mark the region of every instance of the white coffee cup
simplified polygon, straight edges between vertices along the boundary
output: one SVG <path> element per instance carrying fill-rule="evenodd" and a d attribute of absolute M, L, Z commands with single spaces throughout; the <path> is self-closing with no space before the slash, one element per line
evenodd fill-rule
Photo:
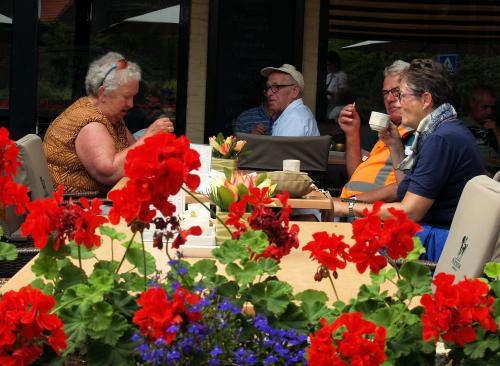
<path fill-rule="evenodd" d="M 390 116 L 386 114 L 378 112 L 372 111 L 371 114 L 370 118 L 369 123 L 371 129 L 377 131 L 385 131 L 388 127 L 388 125 L 390 121 Z"/>
<path fill-rule="evenodd" d="M 300 160 L 288 159 L 284 160 L 283 161 L 283 171 L 287 171 L 300 172 Z"/>

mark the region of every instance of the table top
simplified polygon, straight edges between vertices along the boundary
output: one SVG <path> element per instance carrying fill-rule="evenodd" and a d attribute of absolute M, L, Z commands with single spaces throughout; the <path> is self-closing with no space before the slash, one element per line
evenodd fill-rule
<path fill-rule="evenodd" d="M 325 231 L 339 235 L 344 235 L 346 243 L 352 243 L 351 235 L 352 227 L 349 223 L 315 222 L 295 222 L 300 228 L 299 238 L 300 248 L 292 250 L 290 254 L 282 259 L 281 268 L 277 275 L 280 280 L 290 283 L 293 287 L 295 293 L 309 289 L 321 290 L 326 292 L 331 301 L 335 301 L 331 286 L 327 278 L 320 282 L 314 281 L 314 275 L 318 267 L 317 263 L 309 259 L 309 253 L 301 250 L 312 238 L 314 232 Z M 349 265 L 343 270 L 339 270 L 339 276 L 335 283 L 337 291 L 341 300 L 346 301 L 356 296 L 359 286 L 371 282 L 367 273 L 360 275 L 356 270 L 354 265 Z M 34 259 L 29 262 L 19 272 L 0 288 L 0 292 L 4 293 L 9 290 L 16 290 L 28 284 L 36 278 L 31 269 Z M 166 253 L 152 247 L 152 243 L 145 243 L 147 250 L 155 257 L 158 269 L 165 270 L 168 265 Z M 111 252 L 109 239 L 104 238 L 101 246 L 95 250 L 96 257 L 104 259 L 110 259 Z M 125 250 L 119 243 L 114 243 L 115 260 L 120 259 Z M 84 271 L 90 272 L 95 263 L 95 259 L 83 260 Z M 130 234 L 123 221 L 116 229 Z M 122 267 L 123 271 L 131 270 L 131 267 L 126 261 Z M 195 262 L 200 258 L 186 258 L 191 262 Z"/>
<path fill-rule="evenodd" d="M 306 195 L 301 198 L 290 198 L 287 203 L 293 208 L 305 208 L 312 209 L 329 210 L 332 208 L 330 199 L 322 193 L 318 191 L 313 191 Z M 128 178 L 121 178 L 111 190 L 122 188 L 125 184 Z M 210 203 L 209 199 L 206 195 L 195 193 L 195 196 L 202 202 L 206 203 Z M 186 195 L 186 204 L 191 204 L 198 203 L 194 198 L 189 195 Z M 280 207 L 282 206 L 279 200 L 275 198 L 273 206 Z"/>

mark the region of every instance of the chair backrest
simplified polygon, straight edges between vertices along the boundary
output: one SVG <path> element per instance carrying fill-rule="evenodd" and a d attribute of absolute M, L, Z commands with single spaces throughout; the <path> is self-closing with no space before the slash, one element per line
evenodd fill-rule
<path fill-rule="evenodd" d="M 300 164 L 301 171 L 310 172 L 327 172 L 328 168 L 328 160 L 331 141 L 331 136 L 328 135 L 322 136 L 281 137 L 236 133 L 238 140 L 246 140 L 247 142 L 242 151 L 251 151 L 247 157 L 240 158 L 238 162 L 238 168 L 252 170 L 282 170 L 284 159 L 293 159 L 300 160 Z"/>
<path fill-rule="evenodd" d="M 51 197 L 54 191 L 52 181 L 49 174 L 47 161 L 45 155 L 41 138 L 34 134 L 29 134 L 16 141 L 16 143 L 20 150 L 19 159 L 21 166 L 17 173 L 18 183 L 24 184 L 29 187 L 30 196 L 32 200 L 39 198 L 44 198 Z"/>
<path fill-rule="evenodd" d="M 489 261 L 500 261 L 500 183 L 482 174 L 472 179 L 466 185 L 461 196 L 451 225 L 449 234 L 442 253 L 436 267 L 435 274 L 444 272 L 455 275 L 456 282 L 462 280 L 464 275 L 468 277 L 478 276 L 482 274 L 485 263 Z"/>
<path fill-rule="evenodd" d="M 48 169 L 48 165 L 44 152 L 41 138 L 34 134 L 28 134 L 15 142 L 19 149 L 18 161 L 22 164 L 18 168 L 15 180 L 17 183 L 27 186 L 31 200 L 49 197 L 53 194 L 53 186 Z M 4 229 L 4 234 L 8 239 L 17 240 L 23 239 L 17 231 L 24 220 L 24 216 L 20 216 L 16 215 L 13 206 L 8 206 L 6 212 L 6 218 L 0 223 Z"/>
<path fill-rule="evenodd" d="M 498 182 L 500 182 L 500 169 L 493 177 L 494 180 Z"/>

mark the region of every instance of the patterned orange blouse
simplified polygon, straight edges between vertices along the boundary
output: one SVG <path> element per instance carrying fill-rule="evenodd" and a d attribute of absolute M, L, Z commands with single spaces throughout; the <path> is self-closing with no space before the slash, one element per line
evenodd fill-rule
<path fill-rule="evenodd" d="M 116 152 L 122 151 L 129 146 L 127 138 L 127 130 L 123 120 L 114 125 L 94 106 L 89 97 L 84 97 L 77 100 L 51 123 L 44 137 L 44 148 L 52 180 L 55 187 L 61 184 L 65 186 L 65 192 L 75 192 L 98 191 L 105 193 L 112 187 L 101 184 L 91 177 L 76 154 L 75 141 L 81 129 L 88 124 L 94 122 L 101 123 L 106 127 L 114 142 Z"/>

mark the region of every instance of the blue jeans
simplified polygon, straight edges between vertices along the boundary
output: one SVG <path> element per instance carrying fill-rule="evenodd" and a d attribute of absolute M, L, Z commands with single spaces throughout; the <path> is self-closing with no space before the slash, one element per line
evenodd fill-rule
<path fill-rule="evenodd" d="M 422 255 L 420 259 L 429 260 L 435 262 L 437 262 L 439 259 L 445 244 L 447 238 L 449 233 L 449 228 L 434 227 L 429 225 L 421 225 L 423 230 L 415 235 L 419 237 L 423 245 L 426 250 L 426 253 Z"/>

